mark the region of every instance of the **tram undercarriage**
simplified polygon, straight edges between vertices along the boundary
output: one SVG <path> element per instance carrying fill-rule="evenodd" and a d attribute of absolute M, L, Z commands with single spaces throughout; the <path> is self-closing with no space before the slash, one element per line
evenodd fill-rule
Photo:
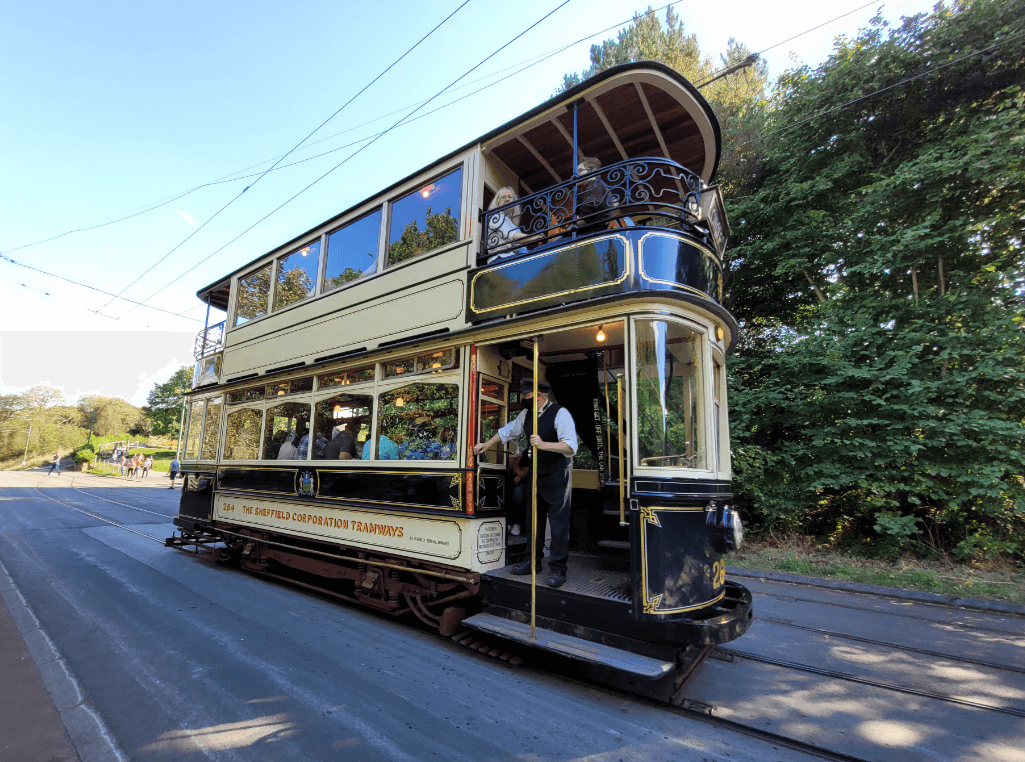
<path fill-rule="evenodd" d="M 613 559 L 572 551 L 569 582 L 557 591 L 540 584 L 535 587 L 535 633 L 531 633 L 531 577 L 512 575 L 510 566 L 482 574 L 396 556 L 390 556 L 235 526 L 190 521 L 180 517 L 175 520 L 180 532 L 166 541 L 166 546 L 194 552 L 207 560 L 230 565 L 337 599 L 365 606 L 396 618 L 411 615 L 444 637 L 509 660 L 509 648 L 533 651 L 576 662 L 581 676 L 640 695 L 674 703 L 686 682 L 715 645 L 732 640 L 747 630 L 751 619 L 751 595 L 745 588 L 728 581 L 723 599 L 685 620 L 656 625 L 634 617 L 630 572 Z"/>

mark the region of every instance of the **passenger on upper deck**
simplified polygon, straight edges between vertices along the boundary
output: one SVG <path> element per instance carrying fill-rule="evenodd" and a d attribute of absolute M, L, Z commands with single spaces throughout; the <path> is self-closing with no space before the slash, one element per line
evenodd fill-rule
<path fill-rule="evenodd" d="M 489 259 L 488 263 L 519 253 L 525 253 L 525 246 L 514 250 L 513 243 L 527 237 L 512 217 L 519 219 L 522 210 L 518 205 L 499 212 L 492 212 L 496 208 L 508 205 L 518 200 L 518 196 L 512 187 L 506 186 L 499 189 L 488 208 L 489 212 L 486 216 L 487 234 L 487 244 L 490 251 L 495 255 Z"/>

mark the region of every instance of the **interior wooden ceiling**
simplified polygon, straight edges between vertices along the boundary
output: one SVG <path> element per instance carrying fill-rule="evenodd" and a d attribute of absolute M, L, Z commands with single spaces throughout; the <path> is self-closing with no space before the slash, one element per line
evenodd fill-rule
<path fill-rule="evenodd" d="M 629 81 L 587 100 L 578 107 L 578 139 L 581 156 L 597 157 L 606 166 L 624 160 L 623 156 L 591 101 L 596 102 L 628 159 L 649 156 L 668 158 L 701 175 L 706 163 L 705 142 L 698 125 L 684 106 L 669 93 L 650 83 L 639 83 L 656 124 L 650 120 L 634 81 Z M 575 166 L 572 155 L 573 113 L 565 110 L 522 133 L 522 138 L 515 136 L 492 148 L 491 152 L 515 173 L 531 193 L 569 179 Z M 666 157 L 658 138 L 659 132 L 668 152 Z M 561 132 L 555 124 L 556 119 L 562 127 Z"/>

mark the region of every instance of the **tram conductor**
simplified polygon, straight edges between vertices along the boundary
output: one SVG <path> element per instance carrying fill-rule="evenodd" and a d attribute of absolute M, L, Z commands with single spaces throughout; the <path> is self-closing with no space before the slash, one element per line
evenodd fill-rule
<path fill-rule="evenodd" d="M 504 426 L 486 442 L 475 445 L 474 452 L 478 455 L 495 446 L 500 441 L 506 443 L 524 434 L 529 437 L 530 445 L 537 448 L 537 467 L 537 525 L 535 533 L 536 542 L 537 566 L 540 570 L 544 545 L 546 517 L 551 526 L 550 571 L 548 586 L 561 587 L 566 582 L 571 512 L 571 477 L 573 457 L 579 446 L 574 422 L 570 412 L 551 399 L 551 387 L 547 382 L 538 381 L 538 431 L 534 433 L 532 405 L 528 405 L 515 419 Z M 533 382 L 531 378 L 523 378 L 520 396 L 522 400 L 530 402 L 533 392 Z M 531 570 L 530 558 L 513 566 L 512 573 L 519 575 L 529 574 Z M 529 460 L 532 451 L 528 448 L 525 460 Z M 526 524 L 530 525 L 529 511 Z"/>

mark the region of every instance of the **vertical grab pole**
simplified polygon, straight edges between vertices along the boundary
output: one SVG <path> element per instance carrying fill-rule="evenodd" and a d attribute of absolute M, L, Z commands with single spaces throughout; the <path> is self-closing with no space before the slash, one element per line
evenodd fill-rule
<path fill-rule="evenodd" d="M 531 470 L 532 490 L 531 542 L 530 546 L 531 560 L 531 603 L 530 636 L 531 640 L 536 640 L 536 586 L 537 558 L 536 549 L 538 529 L 537 524 L 537 488 L 538 454 L 536 446 L 532 446 L 532 466 Z M 533 391 L 532 395 L 533 409 L 533 423 L 532 432 L 536 435 L 538 431 L 538 390 L 539 350 L 539 337 L 533 337 Z"/>
<path fill-rule="evenodd" d="M 618 429 L 619 433 L 618 442 L 619 474 L 620 516 L 620 526 L 626 526 L 628 523 L 625 518 L 625 482 L 624 429 L 623 425 L 624 421 L 624 408 L 622 374 L 617 374 Z"/>

